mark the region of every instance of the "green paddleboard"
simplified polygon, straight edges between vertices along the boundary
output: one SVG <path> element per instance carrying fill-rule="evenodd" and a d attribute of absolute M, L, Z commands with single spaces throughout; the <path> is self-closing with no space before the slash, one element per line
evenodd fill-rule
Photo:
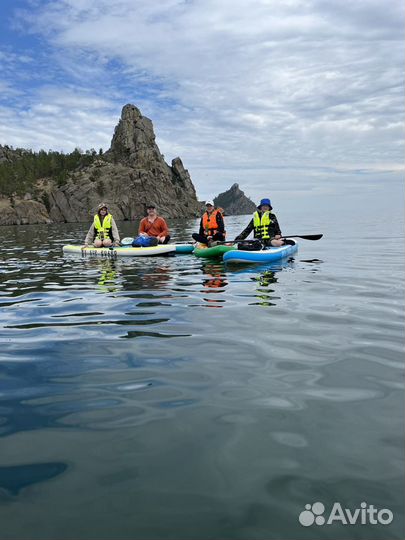
<path fill-rule="evenodd" d="M 211 247 L 207 247 L 202 244 L 200 244 L 194 249 L 193 253 L 196 257 L 205 258 L 222 258 L 223 254 L 229 251 L 235 250 L 237 246 L 229 245 L 219 245 Z"/>

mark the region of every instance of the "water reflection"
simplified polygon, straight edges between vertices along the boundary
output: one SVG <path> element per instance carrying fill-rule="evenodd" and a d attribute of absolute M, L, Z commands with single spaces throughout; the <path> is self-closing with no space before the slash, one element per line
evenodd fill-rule
<path fill-rule="evenodd" d="M 257 302 L 252 303 L 251 305 L 259 305 L 265 307 L 273 306 L 277 304 L 273 301 L 279 297 L 274 296 L 275 290 L 273 286 L 278 280 L 276 276 L 276 272 L 271 270 L 266 270 L 253 277 L 250 279 L 256 283 L 256 294 Z"/>
<path fill-rule="evenodd" d="M 169 263 L 163 263 L 160 260 L 154 259 L 147 264 L 142 265 L 142 261 L 136 261 L 140 263 L 136 266 L 136 270 L 140 276 L 141 280 L 141 288 L 145 289 L 162 290 L 166 289 L 173 278 L 173 269 Z"/>
<path fill-rule="evenodd" d="M 277 304 L 276 300 L 280 300 L 281 296 L 275 294 L 278 287 L 279 276 L 282 272 L 294 269 L 295 260 L 292 256 L 291 258 L 275 262 L 258 265 L 229 266 L 225 266 L 229 276 L 238 276 L 239 279 L 245 277 L 249 287 L 248 292 L 242 296 L 255 299 L 247 305 L 266 307 L 271 307 Z M 285 292 L 282 288 L 278 289 L 279 294 Z M 252 289 L 252 282 L 256 284 Z"/>
<path fill-rule="evenodd" d="M 207 303 L 207 307 L 219 308 L 223 307 L 223 303 L 225 302 L 225 298 L 212 297 L 211 294 L 220 294 L 225 292 L 225 289 L 228 285 L 228 281 L 226 278 L 226 274 L 223 263 L 213 262 L 207 262 L 202 264 L 201 270 L 204 275 L 203 281 L 202 281 L 204 288 L 202 292 L 204 293 L 203 300 Z M 207 293 L 211 296 L 206 296 Z"/>
<path fill-rule="evenodd" d="M 43 482 L 61 474 L 67 469 L 67 465 L 65 463 L 55 462 L 49 462 L 47 463 L 34 463 L 19 465 L 0 466 L 0 490 L 4 490 L 8 495 L 17 496 L 21 490 L 28 486 L 41 482 Z"/>
<path fill-rule="evenodd" d="M 111 260 L 100 260 L 100 268 L 101 274 L 98 280 L 99 290 L 104 293 L 116 292 L 124 287 L 119 281 L 121 275 L 119 272 L 115 261 Z"/>

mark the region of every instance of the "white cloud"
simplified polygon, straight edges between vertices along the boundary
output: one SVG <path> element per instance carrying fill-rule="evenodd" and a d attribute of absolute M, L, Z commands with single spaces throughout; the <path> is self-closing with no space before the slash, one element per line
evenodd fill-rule
<path fill-rule="evenodd" d="M 36 99 L 31 102 L 30 107 L 22 107 L 17 110 L 4 107 L 0 108 L 0 142 L 18 147 L 37 149 L 50 149 L 70 151 L 78 146 L 83 149 L 103 147 L 105 149 L 109 148 L 112 135 L 112 127 L 118 119 L 113 115 L 108 116 L 108 109 L 112 104 L 95 98 L 91 94 L 86 96 L 85 91 L 77 92 L 67 89 L 56 89 L 45 87 L 37 94 Z M 104 112 L 100 116 L 100 111 Z"/>
<path fill-rule="evenodd" d="M 289 167 L 296 183 L 297 170 L 309 169 L 300 181 L 320 180 L 317 171 L 326 166 L 332 169 L 382 171 L 402 162 L 403 136 L 399 116 L 403 111 L 402 94 L 402 39 L 403 5 L 399 0 L 383 3 L 372 0 L 352 2 L 313 0 L 208 0 L 204 2 L 131 0 L 62 0 L 42 3 L 33 11 L 18 12 L 31 31 L 46 40 L 46 47 L 39 56 L 40 73 L 47 80 L 28 93 L 28 113 L 19 126 L 0 131 L 1 139 L 8 135 L 32 145 L 34 132 L 37 142 L 44 139 L 55 147 L 108 147 L 121 106 L 132 101 L 154 122 L 158 143 L 168 159 L 180 154 L 202 194 L 206 196 L 212 187 L 226 188 L 229 177 L 245 170 L 264 170 L 272 178 L 279 167 Z M 249 181 L 258 194 L 265 185 L 265 175 L 240 181 L 242 187 Z M 11 108 L 7 120 L 20 119 L 20 110 Z M 18 73 L 25 74 L 20 60 Z"/>

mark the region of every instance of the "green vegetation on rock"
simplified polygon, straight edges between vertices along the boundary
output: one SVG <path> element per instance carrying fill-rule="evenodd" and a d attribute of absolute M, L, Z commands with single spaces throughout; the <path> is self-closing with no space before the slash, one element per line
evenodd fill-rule
<path fill-rule="evenodd" d="M 42 178 L 50 178 L 54 180 L 59 187 L 65 184 L 69 176 L 69 172 L 89 165 L 98 157 L 97 153 L 94 149 L 88 150 L 84 153 L 77 147 L 73 152 L 66 154 L 62 152 L 41 150 L 37 152 L 19 149 L 13 150 L 13 159 L 0 161 L 0 194 L 6 196 L 10 196 L 14 195 L 21 196 L 28 192 L 34 190 L 36 181 Z"/>

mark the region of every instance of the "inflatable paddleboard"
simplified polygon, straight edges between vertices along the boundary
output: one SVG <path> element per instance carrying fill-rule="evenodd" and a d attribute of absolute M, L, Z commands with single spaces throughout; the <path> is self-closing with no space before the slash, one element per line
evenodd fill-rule
<path fill-rule="evenodd" d="M 107 258 L 130 257 L 153 256 L 164 255 L 164 254 L 176 251 L 176 245 L 161 245 L 150 247 L 135 248 L 131 246 L 122 247 L 102 248 L 89 247 L 85 248 L 79 245 L 65 245 L 63 248 L 63 254 L 76 254 L 85 257 L 98 257 Z"/>
<path fill-rule="evenodd" d="M 198 244 L 196 248 L 194 249 L 193 253 L 196 257 L 205 258 L 215 258 L 222 257 L 226 253 L 232 250 L 236 250 L 236 246 L 232 245 L 217 245 L 212 247 L 208 247 L 203 244 Z"/>
<path fill-rule="evenodd" d="M 241 264 L 258 263 L 264 263 L 277 261 L 292 255 L 298 250 L 298 245 L 295 241 L 290 239 L 291 244 L 287 244 L 280 247 L 271 247 L 266 249 L 255 251 L 247 251 L 236 249 L 232 251 L 225 253 L 223 257 L 224 262 L 229 263 Z"/>
<path fill-rule="evenodd" d="M 191 243 L 187 244 L 174 244 L 176 253 L 184 254 L 188 254 L 193 253 L 195 246 L 195 244 Z"/>
<path fill-rule="evenodd" d="M 169 244 L 167 245 L 175 246 L 175 252 L 181 254 L 188 254 L 193 252 L 195 245 L 195 243 L 189 243 Z M 126 237 L 121 240 L 121 246 L 124 247 L 132 247 L 132 243 L 135 239 L 132 237 Z"/>

